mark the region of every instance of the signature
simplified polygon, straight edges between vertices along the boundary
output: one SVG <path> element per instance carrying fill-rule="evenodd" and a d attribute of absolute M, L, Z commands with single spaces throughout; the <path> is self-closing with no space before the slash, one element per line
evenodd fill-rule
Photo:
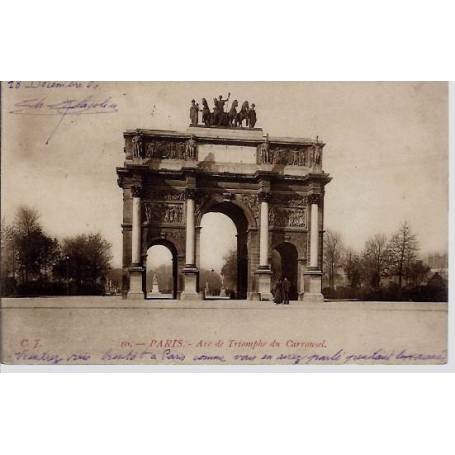
<path fill-rule="evenodd" d="M 25 99 L 14 104 L 14 109 L 10 111 L 11 114 L 30 115 L 57 115 L 61 116 L 70 115 L 101 114 L 115 113 L 118 112 L 118 105 L 112 99 L 112 97 L 108 97 L 98 102 L 92 95 L 79 99 L 65 99 L 56 103 L 48 102 L 46 97 Z"/>

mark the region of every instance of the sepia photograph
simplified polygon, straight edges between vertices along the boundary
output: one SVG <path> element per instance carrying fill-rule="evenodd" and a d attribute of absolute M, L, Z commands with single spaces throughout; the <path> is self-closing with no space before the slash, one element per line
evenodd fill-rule
<path fill-rule="evenodd" d="M 448 358 L 448 233 L 449 179 L 448 82 L 167 82 L 5 81 L 1 87 L 1 363 L 12 365 L 346 365 L 444 365 Z"/>

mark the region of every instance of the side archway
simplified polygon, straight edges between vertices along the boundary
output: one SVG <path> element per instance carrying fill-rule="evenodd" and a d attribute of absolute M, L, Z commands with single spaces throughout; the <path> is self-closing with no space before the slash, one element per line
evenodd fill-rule
<path fill-rule="evenodd" d="M 167 239 L 157 238 L 158 239 L 153 239 L 147 242 L 147 252 L 144 258 L 143 262 L 145 270 L 144 277 L 144 291 L 146 298 L 150 297 L 150 290 L 147 281 L 148 272 L 147 259 L 151 253 L 153 255 L 153 247 L 160 246 L 164 247 L 169 251 L 171 258 L 170 270 L 169 276 L 163 277 L 159 277 L 158 279 L 160 291 L 164 294 L 163 298 L 170 298 L 176 299 L 178 294 L 178 256 L 177 249 L 173 243 Z M 164 268 L 164 272 L 167 276 L 168 271 Z M 153 297 L 159 299 L 159 295 Z M 148 290 L 149 294 L 146 294 Z"/>
<path fill-rule="evenodd" d="M 298 296 L 298 251 L 295 245 L 289 242 L 282 242 L 276 246 L 272 251 L 272 288 L 278 279 L 286 277 L 291 282 L 290 295 L 290 300 L 297 300 Z"/>

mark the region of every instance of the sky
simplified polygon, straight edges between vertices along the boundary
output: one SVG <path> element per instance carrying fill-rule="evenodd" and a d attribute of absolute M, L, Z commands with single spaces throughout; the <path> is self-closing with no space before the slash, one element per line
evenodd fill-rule
<path fill-rule="evenodd" d="M 164 83 L 110 82 L 109 83 L 51 84 L 27 83 L 2 85 L 2 218 L 11 223 L 18 207 L 23 204 L 35 207 L 41 214 L 42 225 L 50 235 L 60 238 L 84 232 L 99 232 L 112 243 L 113 266 L 121 265 L 122 190 L 117 186 L 116 167 L 123 164 L 123 130 L 139 128 L 186 130 L 189 123 L 189 108 L 192 99 L 208 98 L 210 105 L 213 97 L 231 92 L 231 99 L 248 100 L 256 105 L 259 127 L 272 136 L 317 137 L 325 143 L 322 168 L 334 178 L 326 187 L 324 228 L 338 231 L 346 244 L 360 251 L 368 237 L 377 233 L 392 234 L 405 219 L 417 235 L 423 255 L 432 252 L 446 252 L 448 242 L 448 83 L 369 82 L 365 83 L 327 82 L 281 83 L 259 82 L 198 82 Z M 202 244 L 201 263 L 219 270 L 222 253 L 234 245 L 235 228 L 225 216 L 209 214 L 213 217 L 203 228 L 202 235 L 210 240 L 221 231 L 226 231 L 225 238 L 219 240 L 216 255 Z M 86 110 L 67 109 L 84 100 Z"/>

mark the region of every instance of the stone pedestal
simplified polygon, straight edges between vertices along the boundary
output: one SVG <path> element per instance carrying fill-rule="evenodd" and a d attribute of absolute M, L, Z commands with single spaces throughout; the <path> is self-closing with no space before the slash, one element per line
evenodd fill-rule
<path fill-rule="evenodd" d="M 199 271 L 196 266 L 187 266 L 181 271 L 184 275 L 184 289 L 180 295 L 181 300 L 200 300 L 201 297 L 197 290 L 197 287 Z"/>
<path fill-rule="evenodd" d="M 127 299 L 144 299 L 144 295 L 142 282 L 143 276 L 143 268 L 139 266 L 133 266 L 129 268 L 130 288 L 127 295 Z"/>
<path fill-rule="evenodd" d="M 305 287 L 305 291 L 303 297 L 303 302 L 323 302 L 324 298 L 322 292 L 322 272 L 319 270 L 307 270 L 304 275 Z"/>
<path fill-rule="evenodd" d="M 271 292 L 271 279 L 272 273 L 270 267 L 265 268 L 259 268 L 256 272 L 257 275 L 258 291 L 259 300 L 269 301 L 273 300 L 273 296 Z"/>

